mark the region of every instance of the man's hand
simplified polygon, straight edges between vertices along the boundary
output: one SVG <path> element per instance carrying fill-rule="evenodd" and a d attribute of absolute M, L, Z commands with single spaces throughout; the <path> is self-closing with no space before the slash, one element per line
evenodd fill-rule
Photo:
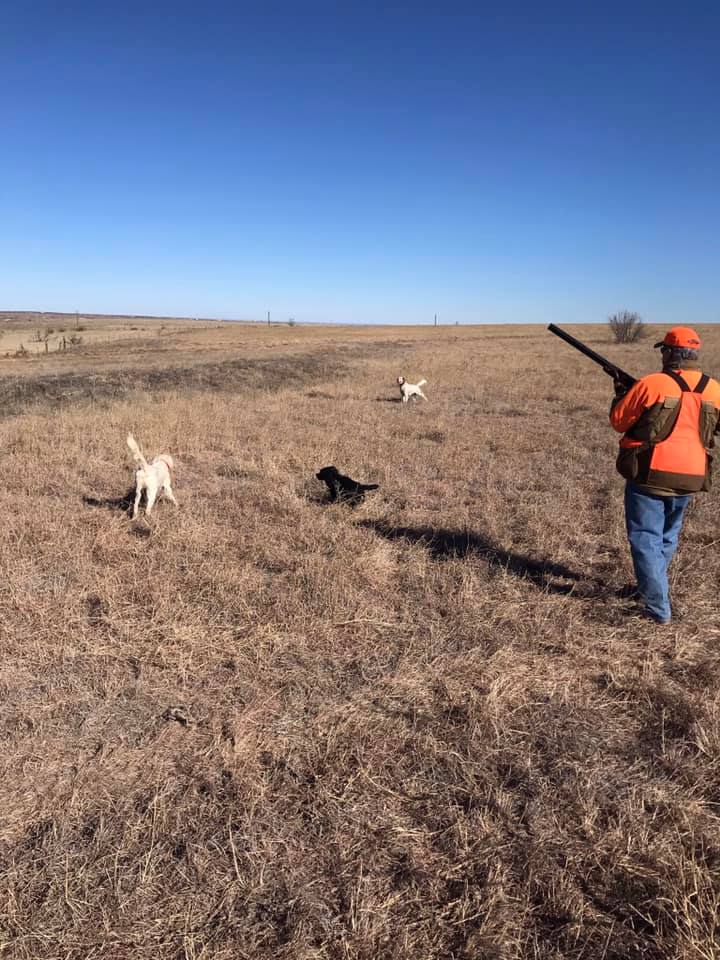
<path fill-rule="evenodd" d="M 618 379 L 614 379 L 613 383 L 614 389 L 615 400 L 619 400 L 623 398 L 627 393 L 629 388 L 625 385 Z"/>

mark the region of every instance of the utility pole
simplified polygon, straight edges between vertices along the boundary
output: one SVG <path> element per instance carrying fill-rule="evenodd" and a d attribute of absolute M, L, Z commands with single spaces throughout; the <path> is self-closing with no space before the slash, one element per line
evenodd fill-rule
<path fill-rule="evenodd" d="M 267 314 L 267 324 L 270 325 L 270 312 L 268 309 Z"/>
<path fill-rule="evenodd" d="M 436 328 L 437 324 L 437 313 L 435 313 L 434 318 L 434 325 Z"/>

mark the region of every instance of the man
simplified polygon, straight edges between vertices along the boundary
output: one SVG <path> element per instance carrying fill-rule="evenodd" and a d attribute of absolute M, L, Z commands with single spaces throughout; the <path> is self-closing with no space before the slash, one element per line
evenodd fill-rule
<path fill-rule="evenodd" d="M 661 349 L 663 371 L 641 378 L 627 392 L 616 382 L 616 397 L 611 407 L 610 422 L 615 430 L 623 434 L 616 468 L 626 478 L 625 507 L 626 527 L 644 616 L 659 624 L 670 624 L 672 614 L 669 596 L 667 570 L 678 543 L 685 510 L 693 493 L 709 489 L 712 458 L 708 451 L 714 446 L 714 435 L 720 432 L 720 384 L 701 372 L 698 360 L 701 339 L 690 327 L 673 327 L 655 347 Z"/>

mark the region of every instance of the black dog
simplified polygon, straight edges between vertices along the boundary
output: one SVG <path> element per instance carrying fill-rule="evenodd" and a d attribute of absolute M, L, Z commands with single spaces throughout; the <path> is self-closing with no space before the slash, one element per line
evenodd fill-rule
<path fill-rule="evenodd" d="M 330 495 L 330 501 L 334 502 L 339 500 L 348 503 L 352 506 L 356 506 L 364 500 L 365 492 L 378 489 L 379 484 L 362 484 L 347 476 L 342 475 L 335 466 L 325 466 L 315 476 L 327 485 Z"/>

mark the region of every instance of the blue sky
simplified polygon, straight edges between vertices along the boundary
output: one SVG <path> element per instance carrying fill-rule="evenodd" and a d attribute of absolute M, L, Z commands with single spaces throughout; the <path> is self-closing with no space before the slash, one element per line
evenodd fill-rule
<path fill-rule="evenodd" d="M 0 2 L 0 308 L 264 318 L 353 322 L 471 322 L 598 321 L 620 307 L 637 310 L 651 323 L 720 321 L 718 222 L 720 218 L 720 7 L 715 3 L 566 4 L 398 3 L 188 3 L 24 2 Z"/>

